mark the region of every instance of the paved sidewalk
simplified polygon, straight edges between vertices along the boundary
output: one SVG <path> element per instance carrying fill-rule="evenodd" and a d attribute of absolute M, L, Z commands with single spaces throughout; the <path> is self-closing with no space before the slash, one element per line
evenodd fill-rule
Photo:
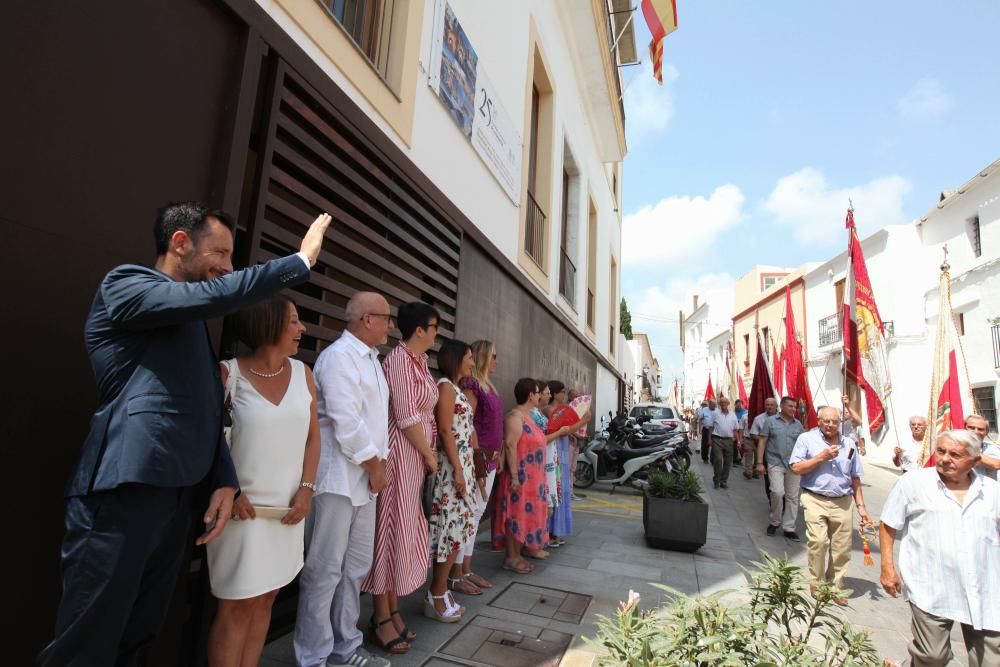
<path fill-rule="evenodd" d="M 662 582 L 690 595 L 743 586 L 744 578 L 739 566 L 760 559 L 760 549 L 778 557 L 786 553 L 793 562 L 805 564 L 805 544 L 766 536 L 767 506 L 761 480 L 746 481 L 737 469 L 728 490 L 712 490 L 710 467 L 695 456 L 692 465 L 706 488 L 704 496 L 710 506 L 708 543 L 694 555 L 653 549 L 645 545 L 641 520 L 641 496 L 625 488 L 610 494 L 607 486 L 598 484 L 584 491 L 588 497 L 574 505 L 575 535 L 546 562 L 537 562 L 534 574 L 518 575 L 500 569 L 502 555 L 488 551 L 488 533 L 480 532 L 475 569 L 496 585 L 480 597 L 457 596 L 468 609 L 461 623 L 447 626 L 422 617 L 422 589 L 399 602 L 404 618 L 418 637 L 408 655 L 391 657 L 394 666 L 428 665 L 581 666 L 592 664 L 596 650 L 581 639 L 594 634 L 595 614 L 611 615 L 631 589 L 641 593 L 643 607 L 653 606 L 663 595 L 650 582 Z M 846 583 L 853 589 L 846 615 L 856 624 L 871 629 L 874 642 L 884 658 L 904 659 L 909 638 L 909 611 L 905 602 L 885 596 L 878 582 L 878 544 L 872 544 L 876 567 L 864 568 L 860 540 L 855 533 L 855 548 Z M 866 503 L 876 518 L 897 474 L 869 464 L 865 478 Z M 268 645 L 262 665 L 272 667 L 294 664 L 290 634 Z M 370 601 L 363 599 L 363 625 L 370 614 Z M 959 639 L 955 646 L 963 662 L 965 656 Z"/>

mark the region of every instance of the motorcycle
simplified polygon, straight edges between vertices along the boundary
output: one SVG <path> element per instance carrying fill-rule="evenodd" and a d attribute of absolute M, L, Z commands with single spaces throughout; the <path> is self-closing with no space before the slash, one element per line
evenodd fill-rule
<path fill-rule="evenodd" d="M 677 450 L 683 443 L 680 435 L 668 437 L 649 447 L 633 447 L 635 428 L 626 428 L 627 418 L 620 414 L 606 426 L 603 417 L 599 433 L 580 453 L 574 475 L 574 487 L 586 488 L 598 481 L 611 483 L 613 492 L 616 486 L 626 484 L 641 489 L 646 486 L 649 472 L 655 469 L 677 473 L 683 464 L 677 457 Z"/>

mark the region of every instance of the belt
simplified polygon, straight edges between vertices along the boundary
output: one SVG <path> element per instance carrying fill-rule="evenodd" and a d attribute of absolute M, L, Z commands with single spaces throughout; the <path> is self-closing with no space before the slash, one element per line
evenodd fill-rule
<path fill-rule="evenodd" d="M 713 437 L 725 440 L 730 440 L 734 439 L 733 436 L 723 436 L 716 434 L 712 434 Z"/>
<path fill-rule="evenodd" d="M 802 488 L 801 490 L 812 495 L 827 499 L 837 499 L 853 495 L 850 493 L 837 496 L 832 496 L 820 493 L 806 488 Z"/>

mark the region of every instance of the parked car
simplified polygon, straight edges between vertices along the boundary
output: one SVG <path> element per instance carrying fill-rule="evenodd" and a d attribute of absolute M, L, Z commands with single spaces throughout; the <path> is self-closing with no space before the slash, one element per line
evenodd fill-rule
<path fill-rule="evenodd" d="M 672 406 L 663 403 L 645 402 L 634 406 L 629 413 L 629 417 L 634 418 L 643 432 L 649 435 L 658 435 L 678 433 L 684 432 L 684 425 L 681 418 Z"/>

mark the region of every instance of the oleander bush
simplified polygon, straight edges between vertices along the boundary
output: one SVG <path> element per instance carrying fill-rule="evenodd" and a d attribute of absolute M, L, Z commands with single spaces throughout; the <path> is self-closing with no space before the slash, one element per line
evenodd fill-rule
<path fill-rule="evenodd" d="M 764 563 L 754 563 L 755 570 L 746 570 L 752 581 L 741 596 L 742 602 L 727 605 L 724 600 L 736 591 L 725 591 L 705 597 L 692 598 L 666 586 L 654 584 L 668 593 L 667 603 L 657 609 L 641 610 L 639 595 L 630 590 L 629 599 L 621 604 L 614 618 L 598 615 L 596 639 L 586 638 L 587 642 L 604 650 L 597 664 L 601 667 L 874 667 L 882 664 L 867 632 L 852 627 L 832 601 L 845 593 L 828 583 L 809 581 L 803 574 L 802 568 L 764 554 Z M 815 598 L 809 591 L 810 583 L 817 587 Z"/>

